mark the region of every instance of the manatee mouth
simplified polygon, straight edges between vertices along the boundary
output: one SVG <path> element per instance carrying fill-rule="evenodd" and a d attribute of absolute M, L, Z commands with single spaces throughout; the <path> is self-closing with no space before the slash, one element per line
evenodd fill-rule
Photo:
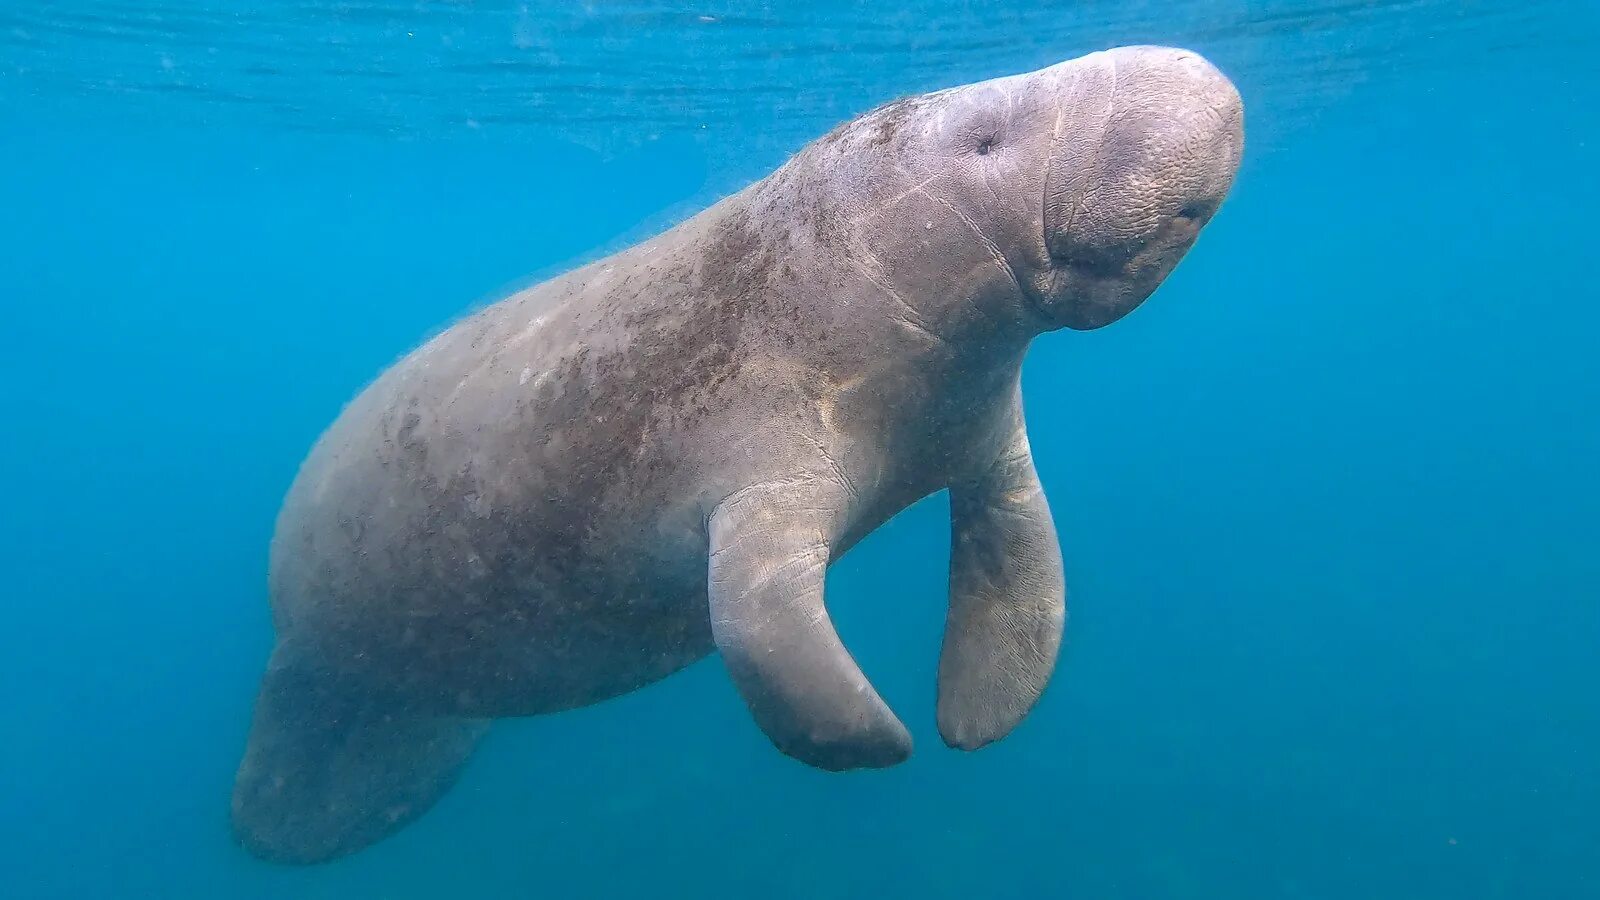
<path fill-rule="evenodd" d="M 1047 291 L 1027 291 L 1027 301 L 1035 316 L 1050 330 L 1065 328 L 1081 331 L 1096 329 L 1117 321 L 1137 306 L 1145 298 L 1134 296 L 1139 292 L 1120 274 L 1102 274 L 1076 267 L 1071 261 L 1052 259 Z"/>

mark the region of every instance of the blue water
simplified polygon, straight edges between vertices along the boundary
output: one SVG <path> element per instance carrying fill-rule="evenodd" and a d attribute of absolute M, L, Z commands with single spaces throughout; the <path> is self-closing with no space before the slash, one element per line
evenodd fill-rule
<path fill-rule="evenodd" d="M 0 309 L 4 313 L 0 631 L 0 894 L 23 897 L 593 897 L 1600 898 L 1600 308 L 1593 247 L 1600 196 L 1600 13 L 1592 3 L 1339 2 L 772 4 L 301 3 L 83 2 L 0 7 Z M 1181 44 L 1205 53 L 1241 87 L 1250 143 L 1233 197 L 1174 276 L 1140 312 L 1104 331 L 1041 338 L 1024 369 L 1033 445 L 1067 553 L 1071 616 L 1063 662 L 1041 705 L 1011 738 L 974 755 L 944 749 L 933 727 L 933 697 L 947 558 L 944 497 L 929 498 L 868 539 L 830 573 L 830 603 L 847 645 L 918 738 L 912 761 L 893 770 L 830 776 L 781 757 L 755 728 L 715 658 L 635 695 L 571 714 L 498 724 L 454 792 L 400 835 L 337 864 L 296 870 L 257 862 L 231 843 L 227 799 L 271 635 L 264 574 L 273 515 L 302 455 L 345 400 L 397 356 L 474 305 L 666 225 L 764 173 L 835 122 L 899 95 L 1033 68 L 1130 41 Z"/>

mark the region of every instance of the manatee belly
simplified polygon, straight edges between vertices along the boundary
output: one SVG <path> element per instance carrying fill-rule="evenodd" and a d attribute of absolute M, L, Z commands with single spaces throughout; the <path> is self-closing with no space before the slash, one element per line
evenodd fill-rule
<path fill-rule="evenodd" d="M 801 402 L 768 368 L 742 367 L 734 352 L 738 320 L 706 297 L 686 294 L 699 278 L 695 253 L 662 250 L 576 271 L 465 319 L 409 355 L 360 394 L 318 441 L 283 506 L 273 544 L 271 582 L 275 618 L 284 641 L 361 684 L 362 690 L 476 715 L 542 712 L 593 702 L 651 682 L 705 655 L 712 649 L 706 593 L 706 506 L 748 482 L 753 450 L 731 451 L 753 412 Z"/>
<path fill-rule="evenodd" d="M 628 465 L 597 474 L 584 464 L 603 456 L 570 439 L 559 458 L 522 445 L 517 434 L 463 436 L 465 429 L 442 415 L 399 409 L 340 422 L 312 454 L 285 502 L 273 544 L 271 578 L 274 613 L 284 642 L 369 695 L 391 698 L 397 704 L 477 717 L 533 714 L 584 705 L 635 689 L 705 656 L 712 648 L 706 599 L 706 541 L 692 488 L 647 454 L 629 456 Z"/>
<path fill-rule="evenodd" d="M 375 521 L 317 509 L 308 521 L 288 523 L 278 541 L 291 545 L 274 554 L 273 598 L 284 640 L 366 694 L 407 706 L 470 716 L 527 715 L 580 706 L 629 691 L 667 675 L 709 653 L 712 648 L 702 566 L 683 559 L 670 566 L 623 546 L 595 544 L 578 556 L 563 535 L 519 542 L 509 535 L 530 530 L 440 517 L 396 535 L 394 519 Z"/>

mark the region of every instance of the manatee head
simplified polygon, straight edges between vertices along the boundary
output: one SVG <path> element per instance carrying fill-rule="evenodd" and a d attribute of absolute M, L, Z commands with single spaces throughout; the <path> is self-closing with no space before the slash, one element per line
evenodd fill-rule
<path fill-rule="evenodd" d="M 1238 168 L 1243 142 L 1241 97 L 1228 79 L 1197 54 L 1163 48 L 1143 47 L 1114 50 L 1067 64 L 1059 74 L 1067 84 L 1058 109 L 1068 127 L 1052 135 L 1044 161 L 1043 235 L 1050 262 L 1034 274 L 1032 290 L 1049 319 L 1074 329 L 1096 328 L 1121 318 L 1144 301 L 1169 274 L 1223 202 Z"/>
<path fill-rule="evenodd" d="M 1139 45 L 1103 51 L 1029 73 L 964 86 L 902 101 L 859 120 L 865 135 L 891 133 L 872 166 L 872 177 L 900 208 L 878 226 L 903 229 L 903 238 L 927 248 L 926 264 L 945 267 L 940 277 L 968 281 L 968 271 L 979 266 L 989 280 L 986 293 L 1040 330 L 1096 328 L 1120 319 L 1146 299 L 1172 270 L 1222 203 L 1233 181 L 1243 148 L 1243 104 L 1233 84 L 1200 55 L 1179 49 Z M 949 241 L 933 241 L 919 232 L 920 222 L 953 222 Z"/>

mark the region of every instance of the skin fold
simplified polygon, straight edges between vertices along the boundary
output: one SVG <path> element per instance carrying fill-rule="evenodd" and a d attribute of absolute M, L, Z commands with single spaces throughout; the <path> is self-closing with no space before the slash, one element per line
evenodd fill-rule
<path fill-rule="evenodd" d="M 1055 328 L 1094 329 L 1126 315 L 1157 288 L 1225 199 L 1242 153 L 1242 103 L 1232 84 L 1197 54 L 1166 48 L 1130 46 L 1032 72 L 900 100 L 852 120 L 807 146 L 771 175 L 653 239 L 498 302 L 460 322 L 395 364 L 352 401 L 309 453 L 282 507 L 272 547 L 269 580 L 277 635 L 232 801 L 236 834 L 258 856 L 291 863 L 332 859 L 381 839 L 425 811 L 452 783 L 490 719 L 569 710 L 637 689 L 717 651 L 758 725 L 783 753 L 827 770 L 893 765 L 909 756 L 912 738 L 857 666 L 830 623 L 823 593 L 826 566 L 899 511 L 940 489 L 950 491 L 952 520 L 949 614 L 939 669 L 938 728 L 949 745 L 971 750 L 1005 736 L 1034 706 L 1055 665 L 1065 616 L 1061 550 L 1027 442 L 1019 377 L 1031 340 Z"/>

